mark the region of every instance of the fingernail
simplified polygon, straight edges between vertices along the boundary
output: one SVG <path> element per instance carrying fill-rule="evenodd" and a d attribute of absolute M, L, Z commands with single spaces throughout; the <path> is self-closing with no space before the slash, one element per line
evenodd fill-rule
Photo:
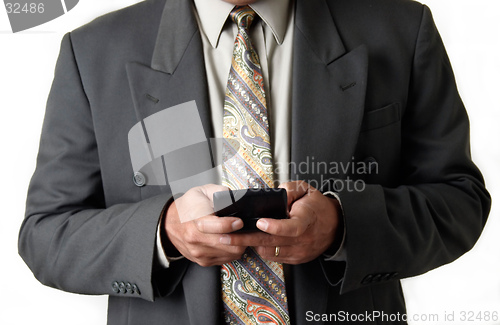
<path fill-rule="evenodd" d="M 220 243 L 224 245 L 229 245 L 231 244 L 231 240 L 230 236 L 224 235 L 223 234 L 220 238 Z"/>
<path fill-rule="evenodd" d="M 233 231 L 235 231 L 241 229 L 243 226 L 243 221 L 241 219 L 237 219 L 239 220 L 234 221 L 231 226 Z"/>
<path fill-rule="evenodd" d="M 268 221 L 264 220 L 265 219 L 260 219 L 259 221 L 258 219 L 256 226 L 257 224 L 257 227 L 263 231 L 266 231 L 269 225 Z"/>

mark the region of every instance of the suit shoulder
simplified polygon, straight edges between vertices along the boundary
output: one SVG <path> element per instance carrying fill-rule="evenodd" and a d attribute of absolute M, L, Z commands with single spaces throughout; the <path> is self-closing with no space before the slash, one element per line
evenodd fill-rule
<path fill-rule="evenodd" d="M 97 66 L 117 64 L 120 60 L 124 62 L 133 60 L 149 62 L 152 51 L 153 51 L 165 3 L 165 0 L 146 0 L 125 8 L 104 15 L 95 19 L 89 23 L 78 28 L 70 33 L 71 44 L 77 60 L 81 64 L 88 64 L 88 66 Z"/>
<path fill-rule="evenodd" d="M 101 16 L 71 32 L 73 38 L 82 38 L 86 39 L 91 38 L 102 38 L 117 37 L 121 36 L 126 37 L 132 37 L 137 34 L 139 34 L 160 19 L 165 2 L 165 0 L 146 0 L 122 9 L 111 12 Z"/>
<path fill-rule="evenodd" d="M 416 1 L 410 0 L 328 0 L 331 14 L 342 37 L 345 41 L 353 43 L 352 46 L 356 46 L 362 43 L 371 44 L 377 42 L 381 45 L 385 43 L 393 44 L 398 41 L 400 45 L 405 44 L 410 47 L 413 46 L 420 29 L 425 6 Z"/>
<path fill-rule="evenodd" d="M 363 19 L 371 22 L 375 19 L 389 19 L 393 24 L 398 22 L 407 24 L 414 22 L 419 22 L 422 16 L 424 6 L 419 2 L 412 0 L 329 0 L 328 2 L 332 10 L 332 14 L 338 17 L 342 16 L 348 16 L 359 19 L 357 23 L 363 23 Z"/>
<path fill-rule="evenodd" d="M 366 10 L 381 9 L 390 9 L 417 10 L 423 6 L 422 3 L 415 0 L 327 0 L 330 4 L 334 6 L 345 7 L 349 6 L 358 8 L 359 10 L 368 9 Z"/>

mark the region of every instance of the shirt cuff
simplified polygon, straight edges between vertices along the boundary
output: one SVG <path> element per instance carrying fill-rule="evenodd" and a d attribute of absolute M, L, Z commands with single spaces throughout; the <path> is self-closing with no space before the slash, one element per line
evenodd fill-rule
<path fill-rule="evenodd" d="M 155 255 L 159 265 L 165 268 L 169 268 L 171 262 L 179 260 L 184 258 L 184 256 L 175 257 L 171 257 L 167 256 L 163 247 L 161 235 L 161 227 L 163 224 L 163 218 L 165 218 L 165 214 L 163 211 L 159 222 L 157 227 L 156 238 L 156 247 L 155 251 L 156 251 Z"/>
<path fill-rule="evenodd" d="M 336 252 L 335 254 L 331 255 L 327 254 L 323 254 L 325 261 L 337 261 L 335 262 L 343 261 L 347 261 L 347 254 L 345 248 L 345 242 L 346 232 L 345 219 L 344 220 L 344 228 L 342 240 L 339 248 Z M 323 195 L 330 195 L 334 197 L 339 203 L 341 208 L 342 214 L 342 218 L 345 218 L 344 213 L 341 200 L 337 193 L 331 191 L 330 191 L 323 192 Z"/>

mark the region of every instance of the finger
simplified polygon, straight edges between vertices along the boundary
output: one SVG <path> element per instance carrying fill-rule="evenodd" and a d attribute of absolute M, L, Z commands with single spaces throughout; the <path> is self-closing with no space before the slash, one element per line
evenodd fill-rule
<path fill-rule="evenodd" d="M 293 203 L 292 207 L 291 207 L 289 215 L 290 215 L 290 219 L 307 219 L 309 223 L 312 222 L 312 218 L 314 214 L 313 203 L 311 204 L 311 200 L 308 198 L 303 198 Z"/>
<path fill-rule="evenodd" d="M 202 266 L 220 265 L 241 258 L 246 248 L 247 247 L 221 245 L 218 240 L 219 236 L 211 235 L 206 235 L 196 244 L 190 244 L 183 246 L 180 252 L 188 259 Z"/>
<path fill-rule="evenodd" d="M 283 183 L 279 185 L 279 188 L 284 188 L 287 192 L 287 200 L 288 206 L 290 209 L 291 204 L 295 201 L 301 198 L 308 193 L 309 188 L 310 186 L 307 182 L 301 181 L 296 181 L 292 182 L 289 182 Z"/>
<path fill-rule="evenodd" d="M 240 218 L 232 217 L 205 216 L 205 217 L 200 218 L 193 221 L 197 229 L 201 232 L 205 234 L 221 234 L 228 233 L 239 230 L 244 226 L 243 222 Z"/>
<path fill-rule="evenodd" d="M 311 222 L 311 219 L 308 214 L 301 213 L 300 208 L 295 208 L 295 215 L 291 215 L 290 219 L 279 219 L 261 218 L 256 224 L 259 229 L 269 234 L 278 236 L 291 237 L 297 237 L 303 234 L 308 227 Z"/>
<path fill-rule="evenodd" d="M 181 223 L 186 223 L 209 215 L 213 215 L 214 211 L 211 202 L 203 193 L 193 190 L 192 192 L 188 192 L 183 196 L 175 201 L 176 206 L 179 219 Z"/>
<path fill-rule="evenodd" d="M 271 247 L 267 246 L 265 247 L 254 247 L 255 250 L 263 259 L 277 262 L 295 265 L 309 262 L 313 260 L 321 254 L 312 252 L 311 250 L 305 247 L 301 246 L 273 246 Z"/>
<path fill-rule="evenodd" d="M 217 192 L 228 191 L 229 191 L 229 188 L 225 186 L 213 184 L 206 184 L 208 185 L 201 186 L 200 189 L 207 198 L 213 203 L 213 194 Z"/>
<path fill-rule="evenodd" d="M 226 261 L 231 261 L 240 258 L 245 251 L 246 247 L 233 246 L 225 246 L 214 242 L 214 246 L 193 246 L 191 245 L 187 247 L 187 254 L 183 256 L 189 256 L 198 261 L 201 261 L 209 259 L 218 259 Z"/>
<path fill-rule="evenodd" d="M 203 267 L 220 266 L 224 264 L 232 262 L 232 261 L 240 259 L 243 254 L 241 254 L 237 256 L 222 256 L 224 257 L 219 256 L 206 258 L 198 259 L 189 259 L 193 262 Z"/>
<path fill-rule="evenodd" d="M 251 232 L 253 233 L 239 234 L 227 234 L 221 235 L 219 240 L 220 244 L 231 246 L 249 247 L 250 246 L 278 246 L 293 245 L 297 243 L 297 237 L 286 237 L 274 236 L 266 233 L 260 232 Z"/>
<path fill-rule="evenodd" d="M 276 261 L 281 260 L 281 261 L 289 257 L 292 250 L 294 246 L 256 246 L 258 247 L 253 247 L 256 252 L 262 257 L 267 260 L 271 260 Z"/>
<path fill-rule="evenodd" d="M 298 264 L 302 263 L 301 261 L 311 260 L 311 259 L 303 257 L 304 254 L 296 252 L 302 250 L 295 246 L 261 246 L 259 247 L 254 247 L 254 249 L 263 259 L 281 263 L 292 264 Z"/>

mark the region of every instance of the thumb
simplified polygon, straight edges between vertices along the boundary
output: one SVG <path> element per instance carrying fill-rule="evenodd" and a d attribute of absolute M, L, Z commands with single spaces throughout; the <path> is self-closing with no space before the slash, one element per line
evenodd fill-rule
<path fill-rule="evenodd" d="M 280 184 L 279 187 L 285 189 L 287 192 L 287 202 L 289 210 L 293 202 L 298 200 L 308 193 L 310 191 L 311 187 L 307 182 L 303 181 L 294 181 L 292 182 L 288 182 Z"/>

